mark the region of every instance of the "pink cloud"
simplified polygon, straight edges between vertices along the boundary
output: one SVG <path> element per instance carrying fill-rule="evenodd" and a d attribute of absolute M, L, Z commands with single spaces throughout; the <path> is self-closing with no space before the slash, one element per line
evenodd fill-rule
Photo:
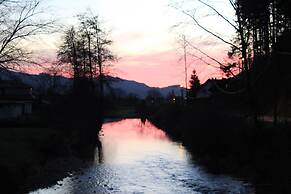
<path fill-rule="evenodd" d="M 159 53 L 135 56 L 130 56 L 122 58 L 115 66 L 113 70 L 113 74 L 118 76 L 122 78 L 133 80 L 144 83 L 150 86 L 162 87 L 172 85 L 184 85 L 184 67 L 183 62 L 179 60 L 182 57 L 175 51 L 167 51 Z M 195 68 L 201 81 L 204 82 L 211 77 L 219 77 L 220 74 L 218 69 L 206 65 L 201 63 L 202 62 L 198 62 L 194 65 L 189 65 L 188 70 L 188 78 L 189 80 L 192 70 Z"/>

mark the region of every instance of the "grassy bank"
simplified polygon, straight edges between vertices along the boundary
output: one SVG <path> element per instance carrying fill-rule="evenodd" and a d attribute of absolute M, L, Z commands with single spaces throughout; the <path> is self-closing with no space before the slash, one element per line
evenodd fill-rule
<path fill-rule="evenodd" d="M 186 107 L 175 105 L 165 105 L 158 107 L 152 107 L 149 111 L 151 116 L 149 118 L 154 124 L 163 129 L 175 139 L 182 141 L 187 148 L 194 154 L 195 160 L 199 162 L 212 172 L 220 174 L 226 173 L 251 180 L 257 188 L 257 193 L 290 193 L 291 189 L 290 174 L 290 143 L 287 141 L 291 138 L 290 125 L 288 124 L 280 125 L 275 128 L 271 124 L 260 123 L 260 126 L 255 128 L 248 122 L 246 118 L 238 114 L 225 112 L 215 104 L 199 102 L 198 104 Z"/>

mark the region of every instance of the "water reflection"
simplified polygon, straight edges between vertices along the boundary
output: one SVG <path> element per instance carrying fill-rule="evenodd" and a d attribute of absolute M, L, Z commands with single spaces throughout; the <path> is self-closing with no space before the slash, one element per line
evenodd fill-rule
<path fill-rule="evenodd" d="M 94 156 L 94 160 L 95 164 L 102 163 L 103 163 L 103 147 L 101 142 L 98 137 L 96 143 L 96 148 L 94 154 L 95 152 Z"/>
<path fill-rule="evenodd" d="M 143 125 L 139 119 L 128 119 L 126 120 L 104 124 L 99 137 L 103 145 L 97 147 L 95 157 L 94 164 L 87 168 L 75 173 L 71 176 L 59 182 L 59 184 L 47 189 L 37 191 L 32 193 L 66 193 L 70 194 L 95 193 L 251 193 L 252 191 L 249 185 L 242 182 L 226 176 L 220 176 L 208 174 L 191 160 L 191 156 L 183 146 L 170 140 L 165 133 L 147 122 Z"/>

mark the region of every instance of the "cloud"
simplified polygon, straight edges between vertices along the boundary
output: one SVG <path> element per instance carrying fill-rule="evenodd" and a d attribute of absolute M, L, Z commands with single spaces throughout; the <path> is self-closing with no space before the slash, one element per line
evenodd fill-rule
<path fill-rule="evenodd" d="M 119 40 L 119 42 L 125 43 L 129 41 L 133 41 L 144 38 L 146 36 L 142 33 L 134 32 L 122 32 L 124 33 L 117 34 L 115 35 L 115 39 L 118 40 Z"/>

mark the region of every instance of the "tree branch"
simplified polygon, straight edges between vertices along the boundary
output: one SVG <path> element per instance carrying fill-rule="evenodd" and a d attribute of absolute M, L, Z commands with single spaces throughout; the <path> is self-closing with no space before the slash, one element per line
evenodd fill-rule
<path fill-rule="evenodd" d="M 39 19 L 39 17 L 43 12 L 38 10 L 40 5 L 40 0 L 24 0 L 24 2 L 16 0 L 17 1 L 5 0 L 0 0 L 0 10 L 13 10 L 14 14 L 4 14 L 0 15 L 1 26 L 0 41 L 0 64 L 3 63 L 7 64 L 8 62 L 15 63 L 19 64 L 19 62 L 24 61 L 29 62 L 27 61 L 33 62 L 29 58 L 30 52 L 26 52 L 26 48 L 21 48 L 21 41 L 41 33 L 48 32 L 49 30 L 56 21 L 47 21 L 45 22 Z M 7 4 L 7 8 L 2 4 L 5 2 L 14 3 L 13 5 Z M 5 12 L 8 13 L 8 11 Z"/>
<path fill-rule="evenodd" d="M 183 10 L 181 10 L 183 14 L 184 14 L 190 17 L 195 23 L 195 24 L 206 32 L 217 38 L 223 42 L 234 47 L 235 48 L 240 50 L 240 48 L 235 45 L 229 41 L 228 41 L 224 39 L 220 36 L 215 33 L 212 32 L 208 29 L 200 24 L 194 16 L 195 15 L 192 15 L 189 13 Z"/>
<path fill-rule="evenodd" d="M 217 9 L 201 0 L 196 0 L 198 1 L 211 9 L 219 16 L 229 24 L 236 30 L 238 30 L 238 28 L 224 16 L 220 13 Z"/>
<path fill-rule="evenodd" d="M 219 67 L 221 70 L 221 67 L 225 67 L 223 68 L 228 67 L 216 59 L 212 57 L 200 49 L 196 47 L 186 40 L 187 44 L 190 45 L 190 46 L 204 55 L 215 62 L 221 66 Z M 235 76 L 233 72 L 231 71 L 228 72 L 233 76 Z M 203 61 L 205 61 L 204 59 Z M 216 67 L 215 65 L 214 67 Z"/>

